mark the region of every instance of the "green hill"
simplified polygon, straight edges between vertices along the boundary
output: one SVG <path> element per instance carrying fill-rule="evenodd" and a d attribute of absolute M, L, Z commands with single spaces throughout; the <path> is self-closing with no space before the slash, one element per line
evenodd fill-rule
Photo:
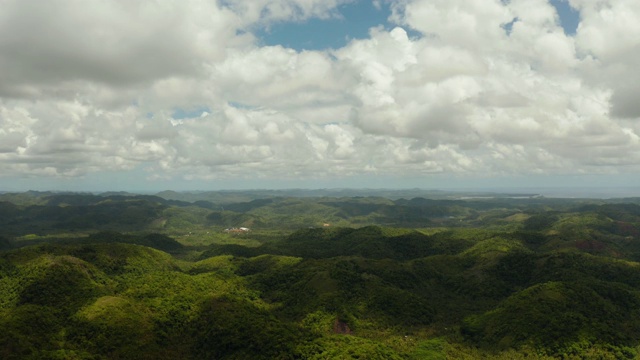
<path fill-rule="evenodd" d="M 514 359 L 632 359 L 640 356 L 640 208 L 636 200 L 620 201 L 499 197 L 462 200 L 439 194 L 437 199 L 369 196 L 332 197 L 321 191 L 312 196 L 294 197 L 288 192 L 257 191 L 242 193 L 163 193 L 169 200 L 156 196 L 40 193 L 2 194 L 0 214 L 0 359 Z M 225 227 L 249 226 L 252 230 L 240 234 L 224 232 Z"/>

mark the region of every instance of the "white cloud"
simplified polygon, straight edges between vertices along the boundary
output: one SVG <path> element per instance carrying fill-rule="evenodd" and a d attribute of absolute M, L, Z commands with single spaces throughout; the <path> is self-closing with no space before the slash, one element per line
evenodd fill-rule
<path fill-rule="evenodd" d="M 44 2 L 29 0 L 4 0 L 2 6 L 0 25 L 0 63 L 2 67 L 0 82 L 0 94 L 7 96 L 40 96 L 43 92 L 52 93 L 58 85 L 83 80 L 116 86 L 129 86 L 135 84 L 148 84 L 160 79 L 176 75 L 187 76 L 200 76 L 202 63 L 224 57 L 225 47 L 239 40 L 234 36 L 237 20 L 231 11 L 219 8 L 214 3 L 202 0 L 191 0 L 187 2 L 155 1 L 131 2 L 127 1 L 71 0 L 55 0 Z"/>
<path fill-rule="evenodd" d="M 312 52 L 299 53 L 279 46 L 269 46 L 245 50 L 231 51 L 226 61 L 214 65 L 211 70 L 211 80 L 224 89 L 224 97 L 228 100 L 256 107 L 264 107 L 295 112 L 317 109 L 333 108 L 337 111 L 344 113 L 344 99 L 350 95 L 344 90 L 350 80 L 349 75 L 341 72 L 337 64 L 326 53 Z M 321 121 L 335 121 L 335 119 L 317 119 Z"/>
<path fill-rule="evenodd" d="M 324 19 L 340 15 L 335 9 L 340 5 L 357 1 L 355 0 L 221 0 L 224 7 L 231 9 L 241 17 L 245 23 L 249 24 L 256 23 L 266 24 L 279 21 L 301 21 L 312 17 Z"/>
<path fill-rule="evenodd" d="M 358 107 L 355 123 L 366 132 L 409 138 L 423 139 L 429 147 L 454 146 L 471 154 L 483 163 L 490 164 L 486 155 L 500 147 L 499 166 L 484 167 L 485 171 L 497 170 L 518 173 L 533 169 L 537 172 L 584 171 L 594 166 L 612 163 L 608 158 L 628 154 L 637 154 L 636 129 L 627 127 L 610 114 L 611 92 L 601 83 L 594 83 L 584 78 L 584 70 L 591 61 L 577 56 L 576 40 L 564 34 L 554 8 L 545 1 L 515 0 L 510 2 L 424 1 L 416 0 L 396 9 L 396 21 L 408 25 L 424 34 L 423 38 L 416 40 L 394 37 L 383 31 L 373 32 L 371 39 L 351 44 L 340 52 L 339 57 L 361 71 L 355 93 L 359 95 L 362 105 Z M 385 51 L 395 54 L 393 61 L 407 65 L 399 67 L 385 60 Z M 501 27 L 512 19 L 516 19 L 509 34 Z M 637 165 L 637 159 L 635 155 L 620 162 Z"/>
<path fill-rule="evenodd" d="M 159 1 L 54 0 L 44 3 L 33 0 L 0 0 L 0 172 L 5 176 L 74 177 L 101 171 L 123 171 L 143 167 L 151 178 L 216 179 L 277 178 L 306 178 L 369 175 L 419 176 L 444 173 L 471 176 L 634 172 L 640 163 L 640 106 L 636 99 L 640 78 L 635 68 L 640 52 L 640 5 L 634 0 L 570 0 L 581 13 L 581 23 L 575 36 L 565 36 L 554 8 L 546 0 L 410 0 L 393 2 L 395 29 L 372 28 L 367 39 L 353 40 L 343 48 L 330 51 L 296 51 L 280 46 L 260 46 L 251 31 L 278 22 L 338 16 L 337 8 L 348 1 L 293 0 Z M 179 112 L 190 115 L 173 118 Z"/>
<path fill-rule="evenodd" d="M 593 61 L 584 66 L 584 77 L 593 83 L 613 90 L 612 99 L 612 115 L 619 117 L 634 119 L 640 118 L 640 106 L 635 96 L 640 90 L 640 74 L 635 70 L 640 54 L 640 3 L 633 0 L 608 1 L 604 2 L 589 0 L 571 0 L 571 4 L 581 11 L 582 20 L 577 30 L 576 39 L 577 47 L 583 56 L 593 57 Z"/>

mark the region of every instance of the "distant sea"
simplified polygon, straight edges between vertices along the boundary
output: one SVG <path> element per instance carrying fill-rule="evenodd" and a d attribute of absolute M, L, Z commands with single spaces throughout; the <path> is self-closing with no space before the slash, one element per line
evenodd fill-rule
<path fill-rule="evenodd" d="M 562 198 L 587 198 L 604 199 L 617 198 L 640 197 L 640 187 L 539 187 L 532 187 L 528 188 L 487 188 L 481 190 L 490 192 L 516 194 L 520 193 L 525 194 L 538 194 L 545 197 Z M 473 189 L 477 191 L 480 189 Z"/>

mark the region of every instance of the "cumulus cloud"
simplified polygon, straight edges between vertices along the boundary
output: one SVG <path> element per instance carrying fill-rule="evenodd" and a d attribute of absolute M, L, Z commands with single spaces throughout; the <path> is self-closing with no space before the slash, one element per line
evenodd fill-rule
<path fill-rule="evenodd" d="M 57 0 L 44 2 L 29 0 L 7 0 L 2 2 L 2 11 L 0 17 L 0 63 L 2 67 L 0 78 L 0 94 L 6 96 L 41 96 L 44 90 L 52 92 L 61 84 L 82 80 L 124 87 L 136 84 L 148 84 L 160 79 L 172 76 L 197 76 L 201 74 L 202 63 L 223 58 L 226 45 L 239 40 L 234 35 L 238 20 L 230 10 L 218 7 L 212 2 L 196 0 L 184 2 L 166 2 L 144 1 L 140 2 L 91 0 L 87 1 L 67 0 Z"/>
<path fill-rule="evenodd" d="M 572 0 L 570 4 L 580 11 L 582 18 L 576 36 L 577 47 L 583 56 L 587 57 L 592 61 L 584 66 L 585 79 L 594 83 L 612 90 L 612 115 L 623 118 L 634 119 L 640 118 L 640 106 L 633 96 L 640 91 L 640 74 L 634 70 L 640 57 L 640 5 L 637 1 L 629 0 L 602 2 L 583 0 Z"/>
<path fill-rule="evenodd" d="M 588 80 L 602 69 L 591 58 L 586 57 L 588 42 L 582 40 L 587 25 L 579 27 L 577 38 L 564 35 L 554 8 L 545 1 L 524 0 L 502 1 L 416 1 L 397 4 L 394 15 L 395 21 L 423 33 L 420 39 L 410 39 L 400 27 L 389 31 L 373 31 L 370 39 L 352 43 L 339 51 L 338 57 L 351 65 L 360 77 L 354 93 L 362 100 L 353 122 L 367 133 L 391 134 L 397 137 L 422 139 L 427 147 L 452 146 L 486 165 L 475 170 L 483 171 L 541 172 L 588 171 L 594 166 L 638 163 L 637 128 L 617 119 L 616 100 L 630 99 L 633 92 L 603 81 Z M 625 35 L 617 46 L 632 51 L 638 40 Z M 615 55 L 611 61 L 617 66 L 624 64 L 625 59 Z M 616 5 L 621 15 L 630 11 L 629 6 Z M 503 25 L 512 21 L 512 28 L 507 32 Z M 638 102 L 629 102 L 625 114 Z M 632 72 L 629 66 L 621 70 L 623 74 Z M 602 52 L 597 41 L 593 51 Z M 474 170 L 460 166 L 459 171 Z M 596 29 L 607 27 L 600 22 Z M 607 42 L 616 43 L 612 36 Z M 385 51 L 396 56 L 385 56 Z M 587 10 L 582 16 L 590 16 Z"/>
<path fill-rule="evenodd" d="M 350 41 L 344 48 L 324 51 L 297 51 L 280 46 L 262 46 L 252 32 L 276 22 L 334 18 L 349 0 L 224 0 L 149 1 L 53 0 L 45 3 L 33 0 L 0 0 L 0 173 L 5 176 L 76 177 L 103 171 L 124 172 L 143 167 L 151 178 L 216 179 L 253 178 L 307 178 L 372 175 L 420 176 L 438 173 L 481 176 L 637 172 L 640 161 L 640 108 L 634 96 L 639 92 L 640 76 L 634 68 L 640 55 L 640 5 L 634 0 L 569 0 L 582 19 L 574 37 L 565 35 L 554 7 L 544 0 L 408 0 L 391 2 L 393 27 L 372 27 L 368 38 Z"/>
<path fill-rule="evenodd" d="M 268 107 L 282 111 L 298 111 L 311 108 L 343 107 L 345 97 L 350 96 L 345 90 L 350 80 L 350 74 L 341 72 L 338 64 L 330 58 L 329 54 L 317 52 L 298 52 L 279 46 L 267 46 L 265 47 L 231 51 L 226 60 L 211 67 L 211 78 L 225 91 L 224 96 L 228 100 L 256 107 Z"/>
<path fill-rule="evenodd" d="M 223 0 L 221 3 L 226 7 L 231 9 L 235 12 L 240 15 L 244 22 L 250 24 L 254 23 L 267 24 L 280 21 L 302 21 L 312 17 L 324 19 L 340 15 L 336 10 L 337 6 L 357 1 L 355 0 Z"/>

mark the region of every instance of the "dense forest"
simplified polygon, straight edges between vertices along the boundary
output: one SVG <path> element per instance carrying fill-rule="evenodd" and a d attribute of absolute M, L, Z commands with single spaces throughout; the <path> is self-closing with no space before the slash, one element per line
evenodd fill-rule
<path fill-rule="evenodd" d="M 632 359 L 640 356 L 640 199 L 565 199 L 526 195 L 398 191 L 299 191 L 208 192 L 194 193 L 165 192 L 152 195 L 120 193 L 89 194 L 37 192 L 0 193 L 0 359 L 573 359 Z"/>

